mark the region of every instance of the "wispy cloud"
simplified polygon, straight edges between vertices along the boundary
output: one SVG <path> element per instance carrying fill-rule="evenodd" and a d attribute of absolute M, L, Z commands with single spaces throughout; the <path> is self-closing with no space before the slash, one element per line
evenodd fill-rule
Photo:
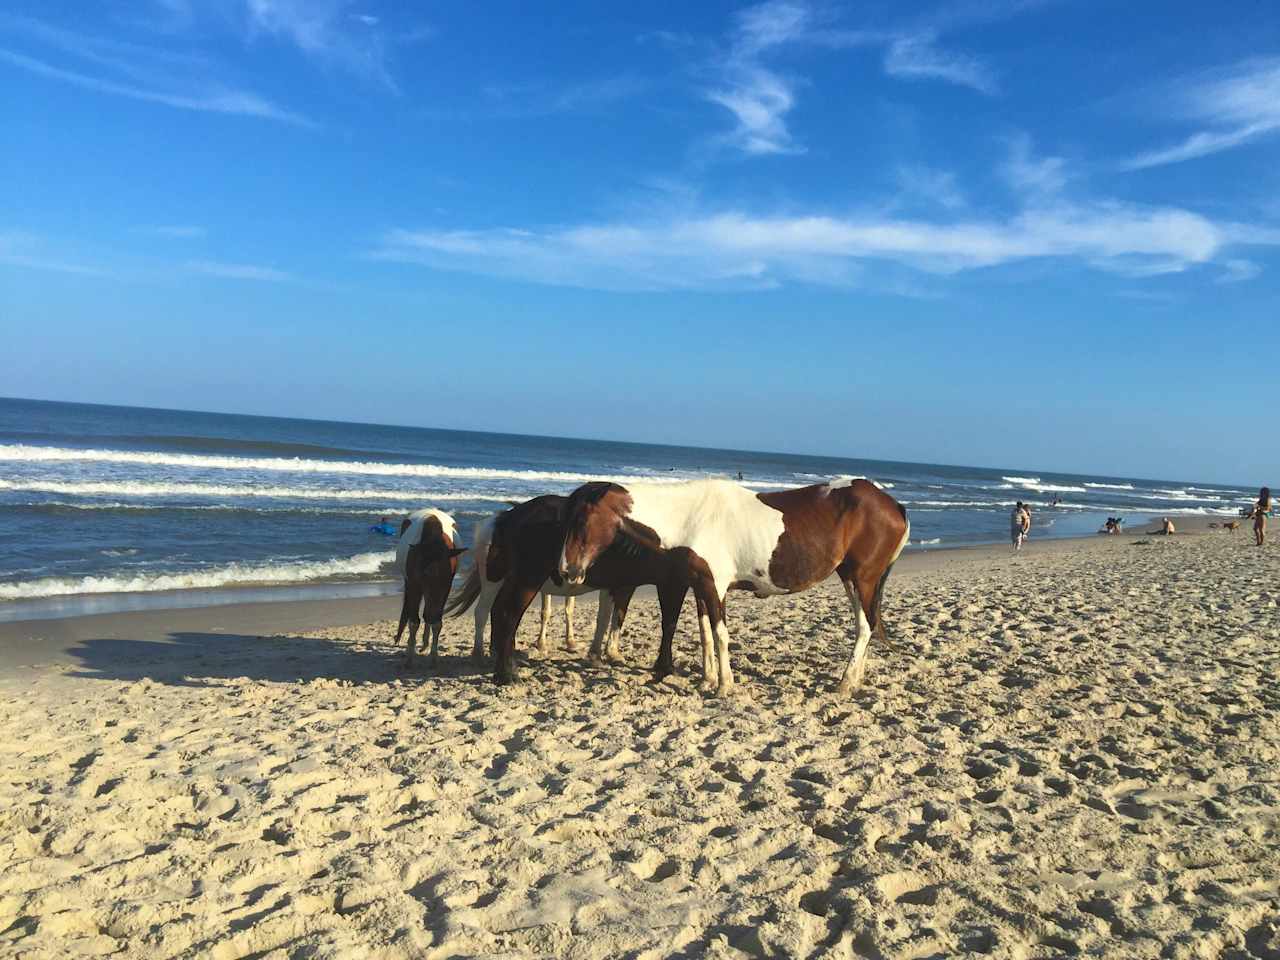
<path fill-rule="evenodd" d="M 903 199 L 909 201 L 922 201 L 950 210 L 957 210 L 967 206 L 967 199 L 958 184 L 954 173 L 918 166 L 903 166 L 897 170 L 896 177 Z"/>
<path fill-rule="evenodd" d="M 823 283 L 825 277 L 848 278 L 850 271 L 874 262 L 897 263 L 921 272 L 944 275 L 1036 258 L 1067 258 L 1097 269 L 1135 277 L 1173 271 L 1212 261 L 1231 241 L 1220 226 L 1193 212 L 1171 207 L 1141 207 L 1112 203 L 1078 204 L 1063 202 L 1025 210 L 1010 217 L 938 221 L 880 217 L 857 218 L 826 215 L 771 217 L 735 212 L 658 222 L 584 224 L 543 230 L 392 230 L 370 255 L 379 259 L 422 263 L 437 268 L 491 274 L 549 284 L 611 289 L 762 288 L 788 281 Z"/>
<path fill-rule="evenodd" d="M 883 68 L 888 75 L 903 80 L 939 80 L 990 95 L 1000 92 L 996 72 L 976 57 L 942 48 L 939 41 L 945 31 L 977 21 L 999 19 L 1036 4 L 1032 3 L 986 3 L 965 11 L 901 26 L 871 29 L 842 29 L 803 0 L 769 0 L 737 14 L 725 51 L 711 62 L 715 80 L 702 91 L 705 98 L 729 110 L 737 124 L 725 141 L 749 154 L 800 153 L 804 150 L 791 133 L 786 120 L 796 104 L 796 91 L 801 81 L 773 66 L 770 59 L 788 47 L 805 46 L 832 49 L 883 48 Z"/>
<path fill-rule="evenodd" d="M 976 58 L 963 54 L 944 51 L 936 45 L 937 35 L 924 33 L 916 35 L 899 37 L 889 41 L 884 58 L 884 70 L 891 76 L 909 80 L 935 79 L 970 88 L 987 95 L 999 93 L 999 85 L 994 71 Z"/>
<path fill-rule="evenodd" d="M 88 276 L 110 276 L 110 271 L 97 267 L 64 260 L 56 256 L 49 256 L 45 251 L 46 244 L 39 238 L 27 233 L 13 232 L 0 232 L 0 264 L 30 269 Z"/>
<path fill-rule="evenodd" d="M 1252 279 L 1260 274 L 1262 269 L 1260 265 L 1247 259 L 1230 259 L 1223 262 L 1224 273 L 1216 279 L 1219 284 L 1228 284 L 1242 282 Z"/>
<path fill-rule="evenodd" d="M 1179 143 L 1140 154 L 1123 164 L 1126 169 L 1137 170 L 1186 161 L 1248 144 L 1280 131 L 1280 59 L 1251 59 L 1223 70 L 1179 82 L 1171 92 L 1178 107 L 1178 117 L 1192 119 L 1208 124 L 1208 128 L 1191 134 Z"/>
<path fill-rule="evenodd" d="M 172 239 L 203 239 L 208 235 L 205 227 L 193 225 L 157 225 L 137 228 L 139 232 Z"/>
<path fill-rule="evenodd" d="M 791 81 L 764 64 L 764 55 L 777 47 L 800 40 L 805 36 L 809 23 L 809 9 L 802 4 L 777 0 L 744 10 L 738 18 L 728 52 L 717 63 L 718 78 L 715 84 L 704 91 L 706 98 L 732 112 L 738 125 L 726 140 L 748 154 L 769 154 L 798 152 L 802 149 L 793 140 L 786 123 L 786 116 L 795 104 Z"/>
<path fill-rule="evenodd" d="M 233 263 L 211 260 L 192 260 L 183 265 L 187 271 L 207 276 L 225 279 L 277 282 L 287 282 L 295 279 L 293 275 L 275 268 L 260 265 Z"/>
<path fill-rule="evenodd" d="M 1009 157 L 1000 168 L 1001 173 L 1014 192 L 1028 202 L 1054 197 L 1062 192 L 1069 178 L 1066 161 L 1060 157 L 1043 157 L 1035 155 L 1030 137 L 1021 134 L 1009 140 Z"/>
<path fill-rule="evenodd" d="M 270 36 L 292 44 L 306 55 L 343 70 L 372 80 L 398 94 L 399 88 L 388 67 L 388 47 L 381 29 L 381 18 L 354 8 L 362 5 L 350 0 L 245 0 L 250 37 Z"/>
<path fill-rule="evenodd" d="M 0 63 L 38 76 L 104 94 L 164 105 L 175 109 L 269 119 L 306 127 L 316 126 L 309 119 L 283 108 L 257 93 L 237 88 L 212 79 L 200 80 L 199 75 L 211 73 L 211 64 L 203 58 L 83 35 L 22 18 L 1 18 L 0 31 L 21 37 L 65 59 L 69 57 L 78 64 L 70 67 L 13 48 L 0 47 Z"/>

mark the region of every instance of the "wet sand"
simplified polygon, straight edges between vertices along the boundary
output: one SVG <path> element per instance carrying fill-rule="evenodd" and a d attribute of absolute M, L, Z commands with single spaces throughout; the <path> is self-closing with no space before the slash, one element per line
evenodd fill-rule
<path fill-rule="evenodd" d="M 851 701 L 831 694 L 851 650 L 849 606 L 838 587 L 764 601 L 734 594 L 730 608 L 738 691 L 723 700 L 698 693 L 696 629 L 687 609 L 675 644 L 681 675 L 655 685 L 646 671 L 656 652 L 657 605 L 647 597 L 633 604 L 622 665 L 595 665 L 559 648 L 525 663 L 519 686 L 499 691 L 469 660 L 471 618 L 446 624 L 442 667 L 405 675 L 390 633 L 394 600 L 288 604 L 120 615 L 44 624 L 45 654 L 5 668 L 0 691 L 0 954 L 37 957 L 100 952 L 119 956 L 904 957 L 944 956 L 1266 957 L 1280 955 L 1280 686 L 1280 553 L 1241 532 L 1034 542 L 1016 558 L 1006 547 L 917 553 L 898 565 L 886 594 L 887 643 L 872 642 L 866 687 Z M 0 627 L 0 647 L 32 639 L 35 624 Z M 528 616 L 518 642 L 527 651 L 538 625 Z M 590 604 L 580 604 L 579 634 L 594 622 Z"/>

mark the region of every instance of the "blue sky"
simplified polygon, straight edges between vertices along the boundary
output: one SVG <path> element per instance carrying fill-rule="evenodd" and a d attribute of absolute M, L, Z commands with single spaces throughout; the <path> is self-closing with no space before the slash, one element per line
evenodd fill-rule
<path fill-rule="evenodd" d="M 33 397 L 1244 483 L 1280 482 L 1276 421 L 1280 255 L 1280 19 L 1264 4 L 1050 2 L 545 5 L 252 0 L 18 3 L 0 13 L 0 173 L 10 188 L 0 192 L 0 394 Z"/>

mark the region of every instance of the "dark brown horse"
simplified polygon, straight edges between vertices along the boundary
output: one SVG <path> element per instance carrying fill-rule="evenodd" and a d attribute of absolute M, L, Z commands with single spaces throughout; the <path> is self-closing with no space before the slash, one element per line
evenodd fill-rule
<path fill-rule="evenodd" d="M 400 541 L 397 548 L 397 564 L 404 577 L 404 593 L 401 616 L 395 639 L 398 644 L 407 624 L 409 628 L 405 665 L 411 669 L 415 664 L 416 646 L 420 606 L 432 636 L 430 657 L 432 666 L 438 664 L 438 648 L 444 605 L 448 598 L 457 567 L 457 558 L 466 548 L 455 548 L 456 526 L 451 515 L 438 510 L 426 509 L 412 513 L 402 524 Z"/>
<path fill-rule="evenodd" d="M 733 686 L 723 605 L 729 588 L 750 590 L 761 596 L 799 592 L 836 573 L 844 585 L 858 619 L 854 651 L 837 689 L 847 695 L 862 682 L 867 646 L 874 628 L 883 635 L 880 602 L 889 571 L 910 537 L 905 508 L 868 480 L 857 478 L 840 482 L 758 494 L 728 481 L 710 480 L 676 484 L 638 484 L 626 487 L 610 483 L 588 483 L 571 494 L 566 516 L 566 534 L 558 570 L 569 584 L 586 579 L 620 535 L 646 535 L 664 548 L 690 547 L 706 564 L 714 580 L 715 600 L 699 608 L 704 664 L 712 663 L 711 640 L 715 638 L 718 692 L 727 693 Z"/>
<path fill-rule="evenodd" d="M 510 683 L 515 677 L 514 654 L 515 633 L 528 604 L 549 579 L 558 582 L 557 565 L 565 535 L 564 516 L 566 497 L 542 496 L 520 505 L 496 517 L 485 565 L 488 579 L 503 582 L 491 610 L 491 640 L 495 653 L 495 681 L 500 684 Z M 637 586 L 652 584 L 657 587 L 662 619 L 663 641 L 654 671 L 660 679 L 674 671 L 671 644 L 683 600 L 691 588 L 702 602 L 715 597 L 709 568 L 688 548 L 664 549 L 642 534 L 621 533 L 601 553 L 588 576 L 580 582 L 590 589 L 609 590 L 614 606 L 613 630 L 619 630 L 632 594 Z M 599 649 L 599 630 L 593 649 Z"/>

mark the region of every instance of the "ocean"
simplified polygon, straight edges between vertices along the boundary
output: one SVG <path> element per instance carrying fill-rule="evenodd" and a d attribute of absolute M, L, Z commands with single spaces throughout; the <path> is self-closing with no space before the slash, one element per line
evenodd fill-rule
<path fill-rule="evenodd" d="M 355 596 L 390 592 L 394 539 L 369 532 L 384 515 L 395 522 L 411 509 L 434 505 L 456 516 L 466 545 L 475 524 L 511 502 L 597 479 L 674 481 L 703 477 L 744 477 L 744 484 L 763 491 L 852 475 L 868 476 L 880 483 L 910 511 L 913 549 L 1006 540 L 1011 506 L 1020 498 L 1033 506 L 1033 538 L 1092 534 L 1112 514 L 1132 524 L 1158 515 L 1235 514 L 1254 491 L 1223 485 L 768 453 L 10 399 L 0 399 L 0 620 L 158 605 L 183 606 L 259 597 L 295 597 L 321 587 L 326 595 Z M 296 589 L 262 591 L 273 584 Z"/>

